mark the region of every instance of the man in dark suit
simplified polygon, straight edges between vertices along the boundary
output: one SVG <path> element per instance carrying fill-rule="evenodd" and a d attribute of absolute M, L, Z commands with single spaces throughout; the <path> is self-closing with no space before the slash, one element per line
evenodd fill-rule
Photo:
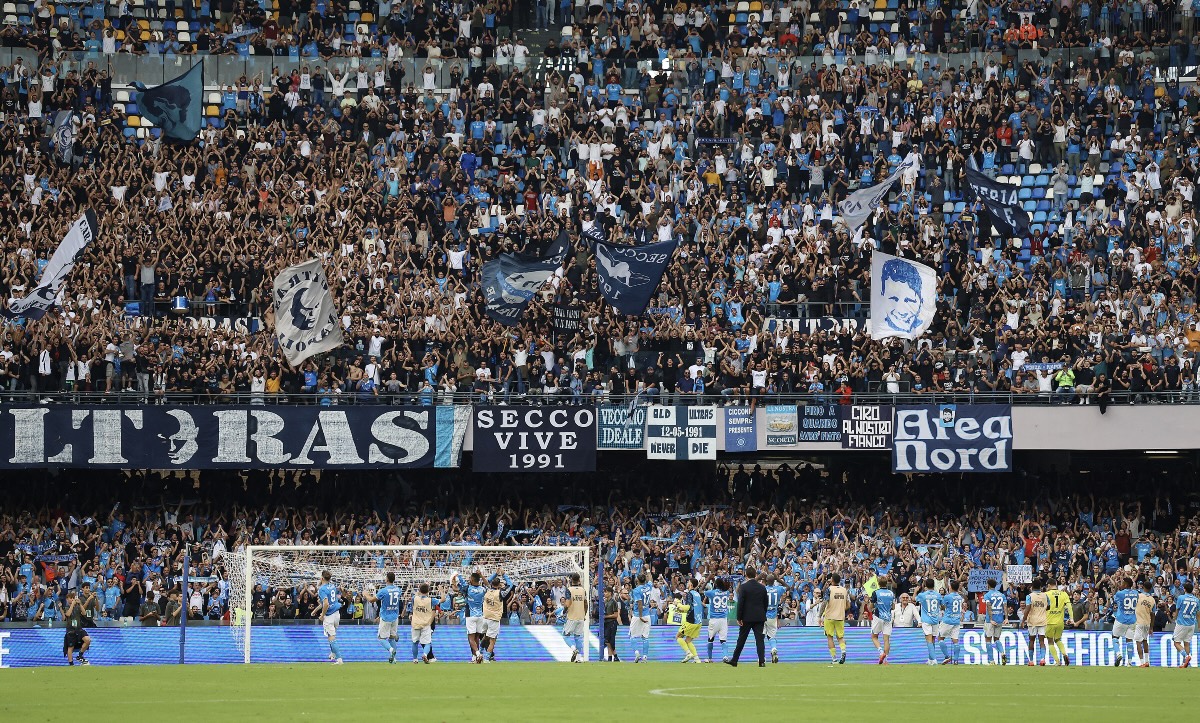
<path fill-rule="evenodd" d="M 732 666 L 736 667 L 749 633 L 754 632 L 760 668 L 765 666 L 764 627 L 768 602 L 767 589 L 756 579 L 756 569 L 748 566 L 745 571 L 746 579 L 738 588 L 737 599 L 737 623 L 739 627 L 738 639 L 733 656 L 724 662 Z"/>

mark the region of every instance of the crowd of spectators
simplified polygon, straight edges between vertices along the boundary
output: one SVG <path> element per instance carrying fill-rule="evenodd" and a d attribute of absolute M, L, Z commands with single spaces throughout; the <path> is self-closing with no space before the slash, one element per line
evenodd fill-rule
<path fill-rule="evenodd" d="M 1025 563 L 1072 595 L 1076 619 L 1091 630 L 1111 625 L 1111 597 L 1124 577 L 1153 580 L 1160 605 L 1156 630 L 1168 622 L 1171 602 L 1184 582 L 1200 577 L 1200 504 L 1174 476 L 1117 464 L 1088 473 L 1025 470 L 965 489 L 958 479 L 896 476 L 878 470 L 853 485 L 826 468 L 784 465 L 774 468 L 721 468 L 713 496 L 698 497 L 693 489 L 657 488 L 653 497 L 635 498 L 613 491 L 606 500 L 561 489 L 562 506 L 509 501 L 473 506 L 476 480 L 444 478 L 439 485 L 464 490 L 446 502 L 371 503 L 293 507 L 285 502 L 295 480 L 280 474 L 276 492 L 249 493 L 258 502 L 248 507 L 218 496 L 106 509 L 52 507 L 0 513 L 0 620 L 43 622 L 61 620 L 64 593 L 87 584 L 97 597 L 91 613 L 98 624 L 172 624 L 185 606 L 193 619 L 230 620 L 229 583 L 222 556 L 247 544 L 376 544 L 589 545 L 604 561 L 605 586 L 625 604 L 637 576 L 644 574 L 655 584 L 658 621 L 675 589 L 705 588 L 719 577 L 737 583 L 748 564 L 774 577 L 788 590 L 780 613 L 784 625 L 815 625 L 815 608 L 830 573 L 837 572 L 852 594 L 850 622 L 864 625 L 863 586 L 874 575 L 889 575 L 908 615 L 911 596 L 931 577 L 942 590 L 951 578 L 966 586 L 969 570 Z M 254 588 L 254 618 L 263 621 L 311 621 L 316 594 L 302 581 L 293 589 Z M 554 624 L 561 580 L 519 581 L 509 602 L 509 623 Z M 345 619 L 370 622 L 377 613 L 360 588 L 346 585 Z M 457 591 L 442 587 L 441 622 L 461 622 L 463 602 Z M 1012 617 L 1017 620 L 1024 587 L 1006 582 Z M 191 551 L 190 589 L 180 589 L 184 546 Z M 305 493 L 319 497 L 331 490 L 310 479 Z M 1081 477 L 1101 494 L 1072 491 Z M 342 499 L 352 494 L 346 483 L 328 483 Z M 1158 495 L 1136 493 L 1142 482 L 1157 484 Z M 972 595 L 968 622 L 974 620 L 977 600 Z"/>
<path fill-rule="evenodd" d="M 136 94 L 114 87 L 102 60 L 75 65 L 46 52 L 37 69 L 19 58 L 0 72 L 0 294 L 28 294 L 70 222 L 88 205 L 100 215 L 100 233 L 67 282 L 60 309 L 38 321 L 6 323 L 0 355 L 0 389 L 46 398 L 80 392 L 212 400 L 310 395 L 321 402 L 433 400 L 435 394 L 611 396 L 655 389 L 667 397 L 696 390 L 737 401 L 766 394 L 1003 394 L 1025 399 L 1177 401 L 1196 398 L 1197 278 L 1193 193 L 1200 170 L 1199 95 L 1192 82 L 1161 75 L 1160 44 L 1178 64 L 1194 56 L 1192 4 L 902 1 L 699 4 L 577 2 L 564 14 L 539 3 L 382 3 L 372 15 L 379 31 L 333 49 L 355 4 L 285 2 L 268 10 L 240 3 L 165 4 L 171 14 L 195 12 L 196 38 L 254 30 L 229 42 L 274 46 L 279 60 L 271 73 L 212 90 L 204 130 L 193 145 L 166 144 L 137 120 Z M 346 346 L 293 369 L 283 363 L 271 336 L 270 283 L 279 269 L 315 255 L 324 258 L 345 328 Z M 864 330 L 870 252 L 875 248 L 933 264 L 941 274 L 937 320 L 918 342 L 872 341 Z M 619 242 L 681 241 L 647 316 L 622 318 L 603 301 L 581 231 L 599 222 Z M 485 316 L 480 266 L 506 250 L 539 254 L 565 229 L 574 251 L 512 329 Z M 980 206 L 963 200 L 961 174 L 972 158 L 985 172 L 1020 185 L 1034 231 L 1024 239 L 997 238 Z M 923 170 L 899 184 L 857 237 L 850 235 L 835 210 L 847 193 L 880 181 L 911 151 L 923 157 Z M 36 43 L 66 20 L 84 44 L 102 29 L 35 2 L 37 21 L 0 32 L 8 43 Z M 571 34 L 543 48 L 497 35 L 529 19 L 528 26 L 571 23 Z M 64 163 L 49 122 L 61 109 L 72 110 L 77 137 Z M 582 329 L 556 333 L 551 312 L 556 304 L 580 309 Z M 110 25 L 131 33 L 146 5 L 121 3 Z M 435 53 L 469 58 L 440 83 Z M 421 77 L 406 77 L 398 57 L 433 58 Z M 330 34 L 319 58 L 282 50 Z M 952 65 L 946 52 L 974 49 L 978 59 Z M 187 315 L 171 315 L 175 299 L 189 300 Z M 569 61 L 563 70 L 538 63 L 554 56 Z"/>

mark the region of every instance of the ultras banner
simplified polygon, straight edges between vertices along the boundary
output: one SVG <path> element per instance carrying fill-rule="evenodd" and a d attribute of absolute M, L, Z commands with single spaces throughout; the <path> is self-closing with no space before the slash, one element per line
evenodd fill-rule
<path fill-rule="evenodd" d="M 53 405 L 0 408 L 0 468 L 57 467 L 97 467 L 146 469 L 275 468 L 374 468 L 457 467 L 471 416 L 471 408 L 447 406 L 427 407 L 355 406 L 334 407 L 306 406 L 168 406 L 94 407 Z"/>

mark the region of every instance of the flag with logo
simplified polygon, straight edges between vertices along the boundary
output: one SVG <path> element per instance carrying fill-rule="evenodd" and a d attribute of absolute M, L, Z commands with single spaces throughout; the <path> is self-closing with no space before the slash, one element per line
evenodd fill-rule
<path fill-rule="evenodd" d="M 6 308 L 0 308 L 0 314 L 10 319 L 21 317 L 32 319 L 40 319 L 54 306 L 61 290 L 83 250 L 94 240 L 98 233 L 98 221 L 94 212 L 89 209 L 73 223 L 46 265 L 37 285 L 24 297 L 10 299 Z"/>
<path fill-rule="evenodd" d="M 289 364 L 295 367 L 311 356 L 338 348 L 344 341 L 338 312 L 320 259 L 314 259 L 284 269 L 275 279 L 273 290 L 276 341 Z"/>
<path fill-rule="evenodd" d="M 70 162 L 72 155 L 76 137 L 76 132 L 73 117 L 73 112 L 69 110 L 57 111 L 54 123 L 54 133 L 53 137 L 56 153 L 63 164 Z"/>
<path fill-rule="evenodd" d="M 644 313 L 670 262 L 678 245 L 678 238 L 642 246 L 631 246 L 601 241 L 594 242 L 597 273 L 601 292 L 611 305 L 622 314 L 629 316 L 640 316 Z"/>
<path fill-rule="evenodd" d="M 1028 213 L 1021 207 L 1018 197 L 1019 186 L 1000 183 L 968 165 L 964 167 L 964 179 L 966 183 L 966 197 L 968 201 L 980 200 L 985 208 L 993 226 L 1005 238 L 1024 238 L 1030 235 L 1030 222 Z"/>
<path fill-rule="evenodd" d="M 497 258 L 484 264 L 482 270 L 482 281 L 486 304 L 486 312 L 489 317 L 505 325 L 512 326 L 518 323 L 532 298 L 547 282 L 559 267 L 559 263 L 551 260 L 524 259 L 514 254 L 503 254 Z"/>
<path fill-rule="evenodd" d="M 877 340 L 890 337 L 898 337 L 911 340 L 922 336 L 931 326 L 936 314 L 936 303 L 938 290 L 937 275 L 934 269 L 926 265 L 878 251 L 873 251 L 871 266 L 871 290 L 870 333 L 872 338 Z"/>
<path fill-rule="evenodd" d="M 857 190 L 838 204 L 839 212 L 852 234 L 865 222 L 880 204 L 897 181 L 908 171 L 920 167 L 922 157 L 911 151 L 898 166 L 895 172 L 878 184 L 870 187 Z"/>
<path fill-rule="evenodd" d="M 181 142 L 190 142 L 196 139 L 203 125 L 203 62 L 196 64 L 184 74 L 161 85 L 149 89 L 135 81 L 134 86 L 138 90 L 137 105 L 142 116 L 161 129 L 163 139 Z"/>

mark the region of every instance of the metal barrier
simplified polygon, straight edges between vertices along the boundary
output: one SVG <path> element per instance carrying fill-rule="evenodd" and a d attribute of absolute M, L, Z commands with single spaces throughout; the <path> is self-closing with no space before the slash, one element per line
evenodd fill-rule
<path fill-rule="evenodd" d="M 507 392 L 499 385 L 490 393 L 435 391 L 431 394 L 408 390 L 393 393 L 382 390 L 368 396 L 356 391 L 328 394 L 305 392 L 204 394 L 171 392 L 163 393 L 132 391 L 54 391 L 0 390 L 0 404 L 12 406 L 66 403 L 78 405 L 136 405 L 157 403 L 179 405 L 327 405 L 331 406 L 376 405 L 394 406 L 409 405 L 428 406 L 489 404 L 574 406 L 603 404 L 626 405 L 634 404 L 645 405 L 662 404 L 736 406 L 771 404 L 824 405 L 842 403 L 837 393 L 769 393 L 746 395 L 727 395 L 716 391 L 701 395 L 673 394 L 608 394 L 575 398 L 569 390 L 558 394 L 518 393 L 514 381 Z M 921 405 L 951 403 L 974 404 L 1053 405 L 1065 403 L 1048 392 L 981 392 L 907 391 L 902 388 L 899 392 L 873 391 L 852 394 L 846 403 L 870 405 Z M 1176 391 L 1154 392 L 1112 392 L 1109 404 L 1200 404 L 1200 392 Z"/>

